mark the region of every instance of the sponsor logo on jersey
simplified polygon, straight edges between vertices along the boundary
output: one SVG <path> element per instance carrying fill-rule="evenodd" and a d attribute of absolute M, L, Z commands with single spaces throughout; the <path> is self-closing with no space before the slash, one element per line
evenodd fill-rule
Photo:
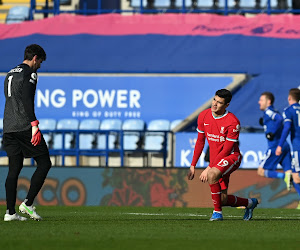
<path fill-rule="evenodd" d="M 204 126 L 208 126 L 210 124 L 204 123 Z"/>
<path fill-rule="evenodd" d="M 226 139 L 222 136 L 220 136 L 220 142 L 224 142 L 225 140 Z"/>
<path fill-rule="evenodd" d="M 240 130 L 240 126 L 239 123 L 236 127 L 236 129 L 233 129 L 233 132 L 238 132 Z"/>

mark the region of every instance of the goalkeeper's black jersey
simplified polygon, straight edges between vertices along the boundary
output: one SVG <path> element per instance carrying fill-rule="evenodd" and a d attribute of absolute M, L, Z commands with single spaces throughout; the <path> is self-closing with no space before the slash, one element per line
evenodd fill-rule
<path fill-rule="evenodd" d="M 21 64 L 16 67 L 10 70 L 7 75 L 5 79 L 4 86 L 4 91 L 6 100 L 4 113 L 3 126 L 3 133 L 18 132 L 28 130 L 31 126 L 31 122 L 36 120 L 34 109 L 34 100 L 36 88 L 37 80 L 37 74 L 26 64 Z"/>

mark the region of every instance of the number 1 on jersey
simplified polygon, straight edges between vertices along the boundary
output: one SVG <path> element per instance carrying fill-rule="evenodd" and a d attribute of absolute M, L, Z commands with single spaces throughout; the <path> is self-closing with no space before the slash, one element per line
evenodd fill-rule
<path fill-rule="evenodd" d="M 7 92 L 9 98 L 10 96 L 11 98 L 11 86 L 13 75 L 12 75 L 8 77 L 8 94 Z"/>
<path fill-rule="evenodd" d="M 296 112 L 298 116 L 298 125 L 300 128 L 300 111 L 298 110 L 296 110 Z"/>

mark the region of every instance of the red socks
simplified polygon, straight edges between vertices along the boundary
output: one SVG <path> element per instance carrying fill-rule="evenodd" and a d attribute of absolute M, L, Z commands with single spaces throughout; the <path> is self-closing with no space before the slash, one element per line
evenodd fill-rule
<path fill-rule="evenodd" d="M 221 196 L 221 187 L 219 183 L 220 182 L 216 182 L 218 183 L 212 184 L 209 185 L 211 190 L 212 199 L 214 206 L 214 211 L 220 212 L 222 211 Z"/>
<path fill-rule="evenodd" d="M 247 198 L 243 198 L 232 195 L 228 195 L 227 198 L 228 198 L 227 200 L 227 204 L 226 202 L 225 206 L 238 207 L 243 206 L 247 207 L 248 205 L 248 200 Z"/>

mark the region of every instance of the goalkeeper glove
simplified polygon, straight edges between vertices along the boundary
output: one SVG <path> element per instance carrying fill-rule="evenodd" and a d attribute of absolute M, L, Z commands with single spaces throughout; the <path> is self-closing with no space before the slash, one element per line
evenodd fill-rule
<path fill-rule="evenodd" d="M 40 144 L 41 140 L 41 133 L 38 127 L 39 122 L 40 121 L 36 120 L 32 122 L 31 121 L 32 131 L 32 137 L 31 141 L 32 145 L 36 146 Z"/>
<path fill-rule="evenodd" d="M 271 141 L 274 139 L 274 134 L 270 132 L 266 134 L 266 138 Z"/>
<path fill-rule="evenodd" d="M 259 124 L 262 126 L 264 126 L 263 119 L 263 117 L 260 117 L 259 120 Z"/>

